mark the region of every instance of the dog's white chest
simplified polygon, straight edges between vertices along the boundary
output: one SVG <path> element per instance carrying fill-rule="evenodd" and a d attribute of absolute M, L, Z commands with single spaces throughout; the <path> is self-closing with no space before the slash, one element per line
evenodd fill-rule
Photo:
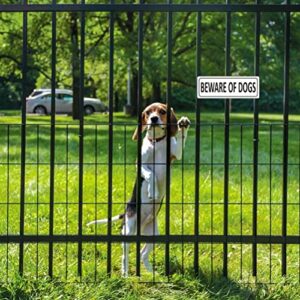
<path fill-rule="evenodd" d="M 166 138 L 158 142 L 150 142 L 146 137 L 143 142 L 142 151 L 142 162 L 145 167 L 150 170 L 154 174 L 157 181 L 157 186 L 159 190 L 159 194 L 163 197 L 165 193 L 166 178 L 167 158 L 167 145 Z M 174 138 L 171 138 L 171 145 L 172 143 Z"/>
<path fill-rule="evenodd" d="M 167 156 L 167 144 L 165 139 L 161 141 L 157 142 L 151 142 L 147 139 L 145 138 L 142 149 L 142 159 L 143 163 L 147 164 L 150 169 L 155 173 L 160 171 L 160 169 L 164 169 L 166 168 Z"/>

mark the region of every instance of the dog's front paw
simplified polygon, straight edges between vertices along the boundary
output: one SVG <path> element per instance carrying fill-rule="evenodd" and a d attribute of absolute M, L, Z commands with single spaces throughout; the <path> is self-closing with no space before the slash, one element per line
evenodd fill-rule
<path fill-rule="evenodd" d="M 186 117 L 181 117 L 177 123 L 178 127 L 179 130 L 186 129 L 188 129 L 189 128 L 191 123 L 190 120 Z"/>

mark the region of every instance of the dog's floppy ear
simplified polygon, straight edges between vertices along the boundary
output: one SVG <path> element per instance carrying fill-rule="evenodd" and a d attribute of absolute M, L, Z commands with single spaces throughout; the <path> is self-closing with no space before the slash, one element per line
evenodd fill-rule
<path fill-rule="evenodd" d="M 146 128 L 146 114 L 144 111 L 142 114 L 142 125 L 141 132 L 143 133 Z M 137 126 L 133 134 L 132 139 L 133 140 L 137 140 L 138 138 L 138 129 L 139 129 Z"/>
<path fill-rule="evenodd" d="M 178 128 L 177 123 L 177 119 L 173 109 L 172 107 L 170 110 L 170 132 L 171 136 L 175 136 L 177 134 Z"/>

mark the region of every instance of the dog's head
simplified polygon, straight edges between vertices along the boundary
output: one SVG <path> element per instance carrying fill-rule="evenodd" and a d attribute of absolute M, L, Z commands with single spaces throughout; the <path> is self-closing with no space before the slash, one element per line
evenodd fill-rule
<path fill-rule="evenodd" d="M 162 103 L 153 103 L 145 108 L 143 112 L 141 117 L 142 125 L 141 131 L 143 132 L 147 130 L 150 137 L 156 139 L 164 136 L 167 132 L 167 105 Z M 171 136 L 175 136 L 177 132 L 177 119 L 174 112 L 172 108 L 170 110 L 170 130 Z M 138 129 L 137 127 L 133 135 L 133 140 L 137 140 L 138 136 Z"/>

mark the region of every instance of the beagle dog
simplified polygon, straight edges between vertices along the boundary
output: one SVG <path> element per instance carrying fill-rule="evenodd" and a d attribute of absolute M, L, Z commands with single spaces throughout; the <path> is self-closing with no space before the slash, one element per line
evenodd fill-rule
<path fill-rule="evenodd" d="M 167 159 L 166 155 L 167 149 L 167 105 L 160 103 L 153 103 L 144 109 L 142 113 L 142 132 L 147 131 L 143 140 L 141 150 L 141 174 L 142 178 L 139 181 L 141 185 L 141 213 L 140 217 L 141 223 L 141 229 L 140 231 L 142 235 L 159 235 L 158 229 L 157 216 L 166 192 L 166 177 Z M 181 117 L 178 122 L 172 108 L 170 108 L 170 125 L 170 162 L 181 159 L 186 140 L 190 122 L 187 117 Z M 136 234 L 137 226 L 137 214 L 136 209 L 137 197 L 136 192 L 138 180 L 136 180 L 131 199 L 127 204 L 126 212 L 111 218 L 112 222 L 123 219 L 122 235 L 132 235 Z M 152 266 L 149 261 L 149 255 L 153 249 L 153 244 L 147 242 L 141 251 L 141 258 L 147 271 L 152 272 Z M 122 243 L 123 250 L 122 261 L 122 276 L 128 276 L 129 243 Z M 108 219 L 91 221 L 87 225 L 108 223 Z M 133 140 L 137 140 L 138 136 L 138 127 L 133 134 Z"/>

